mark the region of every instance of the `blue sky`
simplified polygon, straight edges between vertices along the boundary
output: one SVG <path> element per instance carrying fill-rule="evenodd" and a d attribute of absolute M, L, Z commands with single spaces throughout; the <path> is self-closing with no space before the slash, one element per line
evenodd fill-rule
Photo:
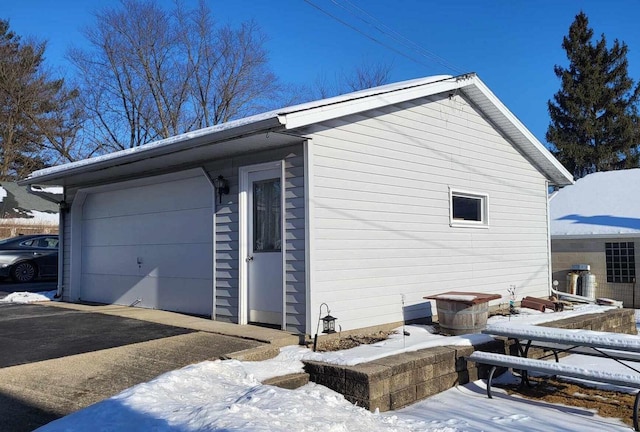
<path fill-rule="evenodd" d="M 571 0 L 539 0 L 533 1 L 497 0 L 463 0 L 451 1 L 407 0 L 308 0 L 314 4 L 395 49 L 384 47 L 323 13 L 303 0 L 206 0 L 220 23 L 236 23 L 255 18 L 269 38 L 267 48 L 270 54 L 272 68 L 284 83 L 311 84 L 321 75 L 331 77 L 336 73 L 347 72 L 362 61 L 392 63 L 392 82 L 430 75 L 475 72 L 522 122 L 544 143 L 548 123 L 547 102 L 559 88 L 559 82 L 552 71 L 555 64 L 567 65 L 561 42 L 576 14 L 582 9 L 587 15 L 597 37 L 604 32 L 609 41 L 622 40 L 629 46 L 629 70 L 631 78 L 640 79 L 640 33 L 637 22 L 640 11 L 640 3 L 636 0 L 583 1 Z M 117 0 L 0 0 L 0 18 L 10 20 L 11 28 L 23 37 L 32 37 L 48 40 L 47 59 L 50 66 L 67 76 L 72 75 L 63 54 L 71 43 L 82 46 L 83 38 L 80 29 L 93 23 L 92 11 L 103 6 L 117 4 Z M 356 5 L 388 27 L 456 67 L 455 71 L 427 59 L 384 34 L 380 33 L 338 5 Z M 170 6 L 170 0 L 157 0 Z M 418 62 L 410 60 L 404 56 L 414 57 Z"/>

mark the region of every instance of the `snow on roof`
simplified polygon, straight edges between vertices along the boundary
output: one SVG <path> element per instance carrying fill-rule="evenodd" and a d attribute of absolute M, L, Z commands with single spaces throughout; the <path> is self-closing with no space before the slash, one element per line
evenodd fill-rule
<path fill-rule="evenodd" d="M 164 147 L 176 145 L 199 138 L 213 135 L 270 120 L 277 119 L 288 114 L 297 113 L 323 107 L 330 106 L 356 99 L 397 91 L 403 89 L 452 78 L 448 74 L 416 79 L 385 85 L 324 99 L 291 106 L 227 122 L 163 139 L 136 147 L 126 149 L 62 165 L 45 168 L 31 173 L 26 179 L 33 179 L 107 161 L 114 160 L 130 155 Z"/>
<path fill-rule="evenodd" d="M 640 199 L 638 199 L 638 185 L 640 185 L 640 169 L 631 169 L 615 171 L 597 172 L 580 179 L 573 185 L 567 186 L 560 190 L 551 197 L 550 202 L 551 236 L 566 236 L 586 237 L 593 236 L 607 237 L 626 236 L 640 236 Z"/>
<path fill-rule="evenodd" d="M 565 185 L 573 182 L 571 175 L 482 82 L 474 73 L 456 77 L 441 75 L 410 80 L 381 86 L 334 97 L 292 106 L 186 133 L 136 147 L 59 166 L 50 167 L 31 173 L 21 184 L 52 183 L 71 175 L 100 168 L 104 168 L 201 145 L 205 145 L 263 132 L 295 129 L 331 119 L 432 95 L 461 89 L 530 159 L 553 184 Z"/>
<path fill-rule="evenodd" d="M 58 206 L 55 204 L 39 196 L 29 193 L 27 187 L 18 185 L 16 182 L 0 182 L 0 224 L 30 224 L 37 225 L 42 224 L 49 225 L 58 223 Z"/>
<path fill-rule="evenodd" d="M 61 186 L 51 186 L 35 185 L 31 185 L 32 192 L 33 191 L 38 192 L 55 195 L 63 195 L 64 193 L 64 188 Z"/>

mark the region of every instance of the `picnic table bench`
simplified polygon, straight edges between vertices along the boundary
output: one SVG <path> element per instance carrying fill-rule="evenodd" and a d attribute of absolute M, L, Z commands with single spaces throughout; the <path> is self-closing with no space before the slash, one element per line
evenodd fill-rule
<path fill-rule="evenodd" d="M 510 355 L 476 351 L 466 358 L 475 362 L 492 366 L 487 382 L 487 396 L 492 399 L 491 388 L 492 380 L 497 367 L 504 367 L 520 370 L 521 385 L 529 384 L 528 372 L 538 372 L 554 376 L 558 375 L 600 382 L 614 385 L 640 389 L 640 371 L 623 361 L 640 361 L 640 336 L 575 329 L 565 329 L 526 325 L 509 326 L 489 326 L 483 333 L 515 340 L 517 355 Z M 630 370 L 631 374 L 616 373 L 599 370 L 587 369 L 559 363 L 558 352 L 574 353 L 606 357 L 623 365 Z M 549 355 L 538 359 L 528 358 L 529 349 L 533 346 L 553 351 L 555 362 L 545 360 Z M 640 391 L 635 398 L 633 413 L 634 430 L 640 431 L 638 417 L 640 405 Z"/>

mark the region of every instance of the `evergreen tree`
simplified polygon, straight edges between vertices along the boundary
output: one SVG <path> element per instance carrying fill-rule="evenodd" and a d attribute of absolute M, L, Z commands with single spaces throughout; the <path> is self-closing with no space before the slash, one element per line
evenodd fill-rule
<path fill-rule="evenodd" d="M 562 46 L 566 52 L 569 62 L 568 68 L 556 65 L 554 69 L 556 75 L 561 81 L 561 88 L 548 103 L 551 122 L 546 135 L 547 141 L 555 146 L 554 154 L 564 166 L 578 178 L 593 172 L 638 167 L 639 158 L 638 147 L 640 134 L 638 128 L 640 124 L 637 107 L 640 94 L 640 86 L 634 86 L 634 82 L 627 74 L 627 45 L 616 39 L 610 49 L 603 34 L 594 45 L 592 41 L 593 31 L 589 26 L 587 17 L 582 11 L 576 17 L 563 41 Z"/>
<path fill-rule="evenodd" d="M 45 43 L 23 42 L 20 37 L 10 30 L 8 21 L 0 20 L 0 180 L 12 180 L 26 176 L 32 171 L 43 167 L 55 161 L 58 156 L 68 159 L 60 150 L 61 143 L 67 145 L 69 139 L 78 129 L 76 120 L 80 114 L 70 104 L 77 96 L 77 91 L 66 91 L 63 80 L 51 78 L 43 66 Z"/>

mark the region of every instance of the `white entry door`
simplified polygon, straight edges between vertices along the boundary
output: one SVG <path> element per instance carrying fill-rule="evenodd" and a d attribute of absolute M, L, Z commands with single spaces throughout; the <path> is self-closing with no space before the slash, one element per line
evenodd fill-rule
<path fill-rule="evenodd" d="M 248 173 L 247 190 L 247 228 L 246 245 L 247 301 L 249 322 L 269 324 L 281 327 L 283 323 L 283 251 L 282 220 L 283 216 L 282 199 L 282 185 L 280 169 L 267 169 L 258 171 L 252 171 Z"/>

